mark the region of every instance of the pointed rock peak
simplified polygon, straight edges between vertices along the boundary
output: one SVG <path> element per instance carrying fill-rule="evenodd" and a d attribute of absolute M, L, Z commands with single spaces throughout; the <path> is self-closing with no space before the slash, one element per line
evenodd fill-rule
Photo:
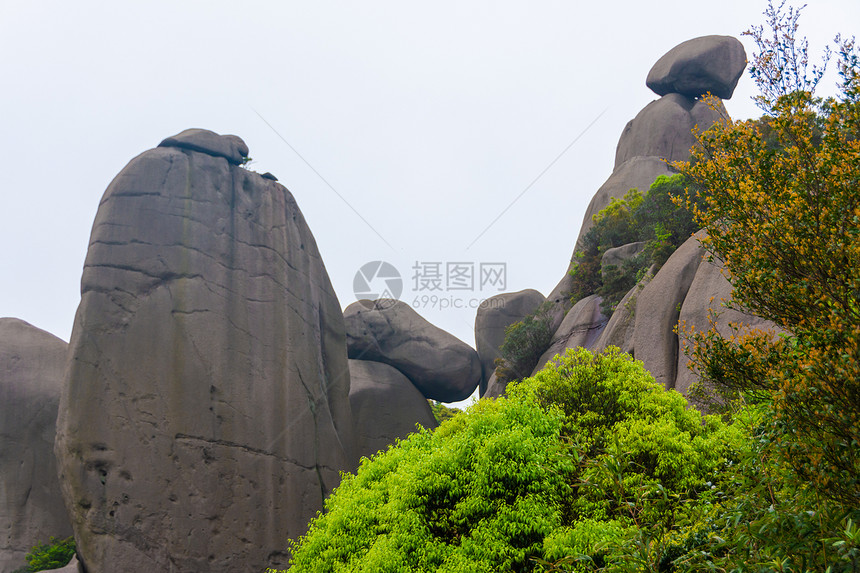
<path fill-rule="evenodd" d="M 657 61 L 648 74 L 645 85 L 660 96 L 677 93 L 692 97 L 698 97 L 708 92 L 723 99 L 730 99 L 746 64 L 746 54 L 740 41 L 730 36 L 709 35 L 692 39 L 681 43 L 670 50 Z"/>
<path fill-rule="evenodd" d="M 242 139 L 234 135 L 221 135 L 205 129 L 193 128 L 185 130 L 178 134 L 163 140 L 157 147 L 176 147 L 199 152 L 218 157 L 224 157 L 231 163 L 238 165 L 242 164 L 249 155 L 249 148 Z"/>

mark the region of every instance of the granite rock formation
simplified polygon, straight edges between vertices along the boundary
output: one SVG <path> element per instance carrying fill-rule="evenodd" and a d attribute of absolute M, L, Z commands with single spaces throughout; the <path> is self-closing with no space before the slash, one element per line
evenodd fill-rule
<path fill-rule="evenodd" d="M 351 359 L 381 362 L 394 367 L 406 376 L 426 398 L 444 402 L 455 402 L 468 398 L 480 383 L 482 372 L 480 358 L 475 350 L 449 333 L 433 325 L 424 319 L 407 304 L 396 300 L 383 299 L 376 301 L 359 301 L 351 304 L 344 311 L 348 351 Z"/>
<path fill-rule="evenodd" d="M 694 128 L 703 131 L 728 116 L 719 98 L 730 98 L 747 61 L 742 46 L 735 38 L 708 36 L 682 43 L 659 59 L 649 74 L 647 83 L 661 98 L 648 104 L 625 128 L 618 142 L 614 171 L 593 197 L 585 215 L 567 271 L 547 299 L 553 305 L 548 312 L 553 336 L 551 346 L 540 359 L 538 368 L 567 348 L 579 346 L 599 352 L 612 345 L 632 354 L 665 386 L 687 393 L 692 379 L 676 328 L 680 320 L 699 329 L 706 328 L 709 308 L 723 311 L 718 323 L 727 329 L 729 321 L 769 330 L 773 325 L 755 317 L 720 307 L 718 301 L 730 298 L 730 285 L 714 265 L 702 263 L 703 251 L 696 235 L 685 242 L 659 270 L 653 266 L 618 304 L 609 319 L 600 313 L 598 296 L 592 295 L 573 304 L 570 298 L 574 255 L 582 246 L 583 237 L 593 226 L 593 217 L 610 204 L 612 198 L 621 198 L 633 187 L 645 192 L 658 176 L 673 174 L 667 161 L 688 160 L 695 143 Z M 643 244 L 631 243 L 604 252 L 601 266 L 603 271 L 638 253 Z M 504 394 L 504 384 L 491 377 L 487 383 L 487 397 Z M 718 97 L 708 102 L 699 97 L 708 92 Z"/>
<path fill-rule="evenodd" d="M 505 329 L 512 324 L 521 320 L 538 309 L 545 299 L 541 293 L 532 289 L 526 289 L 518 292 L 501 294 L 488 298 L 480 307 L 477 312 L 474 329 L 475 333 L 476 348 L 481 361 L 482 371 L 482 379 L 480 387 L 480 396 L 486 392 L 487 384 L 495 369 L 495 360 L 501 357 L 499 349 L 505 339 Z"/>
<path fill-rule="evenodd" d="M 73 533 L 62 499 L 53 452 L 57 412 L 61 393 L 68 346 L 66 342 L 23 321 L 13 318 L 0 318 L 0 536 L 0 571 L 7 573 L 25 565 L 24 557 L 36 543 L 48 541 L 49 537 L 65 538 Z"/>
<path fill-rule="evenodd" d="M 197 573 L 285 568 L 287 540 L 301 535 L 339 478 L 339 471 L 351 469 L 354 458 L 353 427 L 348 397 L 349 379 L 343 317 L 313 237 L 291 193 L 277 182 L 239 167 L 248 149 L 239 138 L 190 129 L 135 157 L 110 184 L 103 197 L 93 227 L 82 278 L 82 295 L 71 337 L 69 358 L 57 425 L 56 451 L 64 497 L 74 528 L 80 560 L 90 573 L 167 571 Z"/>
<path fill-rule="evenodd" d="M 416 431 L 416 423 L 431 430 L 436 427 L 437 423 L 427 400 L 401 372 L 392 366 L 378 362 L 350 359 L 349 364 L 351 383 L 349 397 L 355 423 L 357 443 L 357 456 L 368 458 L 411 433 Z"/>
<path fill-rule="evenodd" d="M 685 41 L 673 48 L 658 60 L 649 72 L 645 84 L 658 95 L 677 93 L 691 97 L 698 97 L 709 92 L 720 99 L 730 99 L 746 64 L 746 55 L 742 44 L 735 37 L 711 35 Z"/>

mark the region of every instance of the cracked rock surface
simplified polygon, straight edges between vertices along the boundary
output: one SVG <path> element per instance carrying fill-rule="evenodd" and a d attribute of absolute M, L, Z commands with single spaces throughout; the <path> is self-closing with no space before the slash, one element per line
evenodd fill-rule
<path fill-rule="evenodd" d="M 104 194 L 94 223 L 82 279 L 82 299 L 75 319 L 57 429 L 56 449 L 64 497 L 73 523 L 81 561 L 89 572 L 220 572 L 286 568 L 288 539 L 300 536 L 354 456 L 344 324 L 341 311 L 313 237 L 291 193 L 279 183 L 235 165 L 235 149 L 247 156 L 247 148 L 239 138 L 191 129 L 134 158 L 116 177 Z"/>
<path fill-rule="evenodd" d="M 51 535 L 60 538 L 68 537 L 72 531 L 61 496 L 53 453 L 56 420 L 68 344 L 51 334 L 16 318 L 0 318 L 0 572 L 13 571 L 26 564 L 25 556 L 37 542 L 46 542 Z"/>

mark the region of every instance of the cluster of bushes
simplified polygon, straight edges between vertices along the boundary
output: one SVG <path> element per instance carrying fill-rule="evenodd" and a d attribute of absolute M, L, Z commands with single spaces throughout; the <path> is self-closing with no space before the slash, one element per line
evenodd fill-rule
<path fill-rule="evenodd" d="M 421 430 L 362 464 L 355 475 L 347 475 L 310 527 L 308 534 L 293 546 L 292 571 L 479 571 L 592 570 L 625 561 L 632 541 L 658 530 L 665 532 L 666 542 L 682 551 L 687 540 L 676 532 L 697 522 L 700 506 L 716 499 L 712 475 L 737 461 L 744 442 L 741 432 L 715 417 L 705 417 L 690 408 L 678 393 L 664 391 L 638 362 L 614 349 L 600 355 L 571 350 L 558 364 L 552 363 L 535 376 L 508 386 L 508 398 L 481 401 L 432 432 Z"/>
<path fill-rule="evenodd" d="M 674 203 L 694 183 L 682 174 L 659 176 L 645 194 L 633 188 L 622 198 L 613 198 L 609 205 L 593 217 L 593 227 L 583 236 L 581 248 L 575 253 L 575 267 L 571 270 L 573 281 L 570 295 L 573 302 L 595 293 L 602 297 L 601 307 L 605 315 L 610 315 L 622 298 L 642 277 L 649 268 L 659 269 L 674 251 L 699 228 L 693 218 L 692 210 Z M 635 256 L 624 261 L 619 265 L 602 266 L 602 257 L 607 250 L 636 242 L 643 243 L 641 251 Z"/>

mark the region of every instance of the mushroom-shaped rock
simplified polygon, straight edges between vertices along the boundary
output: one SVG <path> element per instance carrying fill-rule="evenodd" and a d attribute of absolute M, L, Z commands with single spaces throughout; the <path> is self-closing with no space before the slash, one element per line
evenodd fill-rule
<path fill-rule="evenodd" d="M 234 135 L 221 135 L 205 129 L 191 128 L 163 140 L 158 147 L 175 147 L 203 153 L 217 157 L 223 157 L 233 164 L 240 165 L 248 156 L 250 150 L 242 139 Z M 264 177 L 271 180 L 271 174 L 267 173 Z"/>
<path fill-rule="evenodd" d="M 646 85 L 657 94 L 661 96 L 676 92 L 693 98 L 709 92 L 722 99 L 730 99 L 746 64 L 746 56 L 742 43 L 735 38 L 730 36 L 709 35 L 685 41 L 671 49 L 656 62 L 647 76 Z"/>
<path fill-rule="evenodd" d="M 481 304 L 477 312 L 475 322 L 475 338 L 477 351 L 481 361 L 483 375 L 480 388 L 481 396 L 486 390 L 486 385 L 495 369 L 495 360 L 501 357 L 499 350 L 505 339 L 505 329 L 512 324 L 521 320 L 536 310 L 545 300 L 544 296 L 538 291 L 531 289 L 527 289 L 517 292 L 500 294 L 489 298 Z"/>
<path fill-rule="evenodd" d="M 682 161 L 689 160 L 691 156 L 691 148 L 697 143 L 693 134 L 694 126 L 703 132 L 721 118 L 729 118 L 720 101 L 717 109 L 712 109 L 709 103 L 703 100 L 698 100 L 676 93 L 671 93 L 645 106 L 625 127 L 619 140 L 616 151 L 615 168 L 632 158 L 638 156 L 653 156 L 671 161 Z"/>
<path fill-rule="evenodd" d="M 653 278 L 639 293 L 636 307 L 633 343 L 636 358 L 642 361 L 645 367 L 654 377 L 656 381 L 668 389 L 674 388 L 678 361 L 679 341 L 675 329 L 678 324 L 681 306 L 685 299 L 702 259 L 703 253 L 696 234 L 683 243 L 670 257 Z"/>
<path fill-rule="evenodd" d="M 741 333 L 754 329 L 767 330 L 778 332 L 778 328 L 774 323 L 753 315 L 725 306 L 731 301 L 732 287 L 729 281 L 723 274 L 721 265 L 705 260 L 700 264 L 682 305 L 679 318 L 680 323 L 684 328 L 699 332 L 707 332 L 711 327 L 711 315 L 714 314 L 714 324 L 721 335 L 726 336 L 732 334 L 728 324 L 734 324 L 741 328 Z M 688 396 L 691 385 L 698 378 L 688 367 L 689 359 L 683 352 L 679 352 L 675 389 Z"/>
<path fill-rule="evenodd" d="M 359 301 L 348 306 L 344 311 L 349 357 L 353 359 L 368 360 L 386 363 L 400 370 L 418 389 L 427 398 L 444 402 L 460 401 L 468 398 L 477 387 L 481 379 L 481 364 L 477 352 L 469 346 L 449 333 L 429 323 L 408 305 L 400 301 L 389 299 L 381 299 L 375 302 Z"/>
<path fill-rule="evenodd" d="M 291 193 L 284 186 L 192 147 L 165 146 L 147 151 L 132 160 L 109 185 L 96 215 L 83 272 L 81 300 L 73 328 L 57 426 L 56 451 L 64 497 L 72 519 L 79 558 L 88 571 L 201 573 L 285 569 L 287 540 L 302 535 L 330 491 L 339 483 L 339 472 L 354 469 L 353 425 L 349 403 L 349 375 L 342 313 L 314 239 Z"/>
<path fill-rule="evenodd" d="M 25 556 L 36 543 L 46 541 L 52 536 L 63 538 L 71 535 L 72 531 L 60 491 L 55 460 L 53 453 L 57 412 L 61 393 L 68 346 L 66 342 L 21 320 L 13 318 L 0 318 L 0 485 L 0 571 L 12 571 L 25 564 Z"/>
<path fill-rule="evenodd" d="M 358 457 L 370 457 L 411 433 L 416 431 L 416 423 L 429 429 L 436 428 L 437 423 L 427 400 L 401 372 L 389 365 L 378 362 L 350 359 L 349 364 L 351 383 L 349 397 L 356 429 Z"/>
<path fill-rule="evenodd" d="M 541 356 L 532 374 L 539 370 L 557 354 L 563 354 L 566 349 L 579 347 L 590 348 L 598 339 L 608 320 L 601 312 L 600 307 L 601 297 L 593 294 L 578 301 L 567 313 L 554 335 L 550 346 Z"/>

